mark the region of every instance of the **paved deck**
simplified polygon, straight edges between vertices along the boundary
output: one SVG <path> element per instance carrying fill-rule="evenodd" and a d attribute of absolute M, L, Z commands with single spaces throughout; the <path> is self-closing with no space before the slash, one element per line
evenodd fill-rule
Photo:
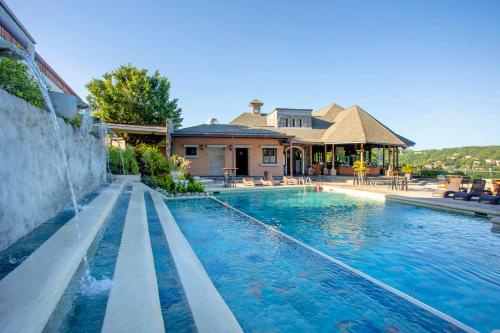
<path fill-rule="evenodd" d="M 346 189 L 360 192 L 378 194 L 390 200 L 396 200 L 416 204 L 448 209 L 457 210 L 463 212 L 482 214 L 490 216 L 500 216 L 500 205 L 493 205 L 484 203 L 480 203 L 475 200 L 470 201 L 454 200 L 451 198 L 446 198 L 432 197 L 432 192 L 435 188 L 435 185 L 427 185 L 423 186 L 414 184 L 410 184 L 408 191 L 401 191 L 389 190 L 387 186 L 359 186 L 347 185 L 344 183 L 320 182 L 319 184 L 326 189 L 331 188 Z"/>

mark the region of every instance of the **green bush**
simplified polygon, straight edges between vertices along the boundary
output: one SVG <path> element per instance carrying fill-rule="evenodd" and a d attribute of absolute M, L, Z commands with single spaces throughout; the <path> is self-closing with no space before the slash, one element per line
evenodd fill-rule
<path fill-rule="evenodd" d="M 170 173 L 171 167 L 170 163 L 166 158 L 157 148 L 153 147 L 146 147 L 141 152 L 141 160 L 142 168 L 144 169 L 144 173 L 149 176 L 156 176 Z"/>
<path fill-rule="evenodd" d="M 123 174 L 123 167 L 125 168 L 125 174 L 137 174 L 139 171 L 138 164 L 134 153 L 131 148 L 127 147 L 122 151 L 123 161 L 123 165 L 122 167 L 122 162 L 120 157 L 120 153 L 118 148 L 110 148 L 108 154 L 109 158 L 109 162 L 110 172 L 114 174 Z"/>
<path fill-rule="evenodd" d="M 460 171 L 451 172 L 449 171 L 444 170 L 426 169 L 421 169 L 420 173 L 423 178 L 436 178 L 438 174 L 439 175 L 455 175 L 464 176 L 464 173 Z"/>
<path fill-rule="evenodd" d="M 9 93 L 23 99 L 33 105 L 40 108 L 44 107 L 45 103 L 37 82 L 29 73 L 28 66 L 19 60 L 4 57 L 0 62 L 0 88 L 5 90 Z"/>

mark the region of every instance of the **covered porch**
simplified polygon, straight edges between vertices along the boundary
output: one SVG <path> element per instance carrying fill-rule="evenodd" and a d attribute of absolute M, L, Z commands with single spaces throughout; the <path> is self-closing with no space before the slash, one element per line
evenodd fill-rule
<path fill-rule="evenodd" d="M 366 165 L 368 169 L 367 174 L 371 176 L 385 175 L 388 171 L 398 170 L 400 166 L 399 163 L 399 154 L 402 148 L 394 145 L 356 143 L 346 144 L 310 144 L 292 143 L 285 148 L 285 174 L 290 175 L 332 175 L 351 176 L 354 174 L 353 165 L 355 161 L 363 161 Z"/>

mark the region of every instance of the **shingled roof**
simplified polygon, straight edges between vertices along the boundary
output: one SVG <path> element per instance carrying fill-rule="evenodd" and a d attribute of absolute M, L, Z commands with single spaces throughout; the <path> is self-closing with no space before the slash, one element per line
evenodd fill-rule
<path fill-rule="evenodd" d="M 404 147 L 413 146 L 415 143 L 395 133 L 358 106 L 354 105 L 346 109 L 334 103 L 311 113 L 312 122 L 312 128 L 277 128 L 267 124 L 267 114 L 256 115 L 246 111 L 229 123 L 232 125 L 242 126 L 248 128 L 267 130 L 294 138 L 294 141 L 305 143 L 349 144 L 358 143 L 366 143 Z"/>
<path fill-rule="evenodd" d="M 404 147 L 415 144 L 414 143 L 397 135 L 357 105 L 354 105 L 349 108 L 344 110 L 337 115 L 332 126 L 326 130 L 322 138 L 324 142 L 328 144 L 353 143 L 367 143 L 389 145 Z"/>
<path fill-rule="evenodd" d="M 234 136 L 245 137 L 260 137 L 283 138 L 288 137 L 279 132 L 270 130 L 239 125 L 223 124 L 204 124 L 175 130 L 172 136 L 211 136 L 230 137 Z"/>

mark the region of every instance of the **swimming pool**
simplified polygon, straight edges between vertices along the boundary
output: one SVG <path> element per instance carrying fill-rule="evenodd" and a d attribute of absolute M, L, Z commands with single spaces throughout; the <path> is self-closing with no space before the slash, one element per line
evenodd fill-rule
<path fill-rule="evenodd" d="M 488 219 L 389 201 L 385 202 L 358 198 L 338 193 L 324 192 L 272 191 L 235 192 L 217 195 L 219 199 L 269 225 L 273 226 L 299 240 L 370 275 L 379 280 L 424 302 L 478 330 L 487 332 L 500 326 L 498 311 L 500 303 L 500 234 L 490 232 L 491 225 Z"/>
<path fill-rule="evenodd" d="M 351 269 L 332 260 L 268 228 L 264 225 L 209 198 L 184 200 L 169 200 L 167 204 L 183 233 L 193 248 L 213 282 L 245 331 L 254 332 L 325 332 L 329 331 L 384 332 L 456 332 L 466 328 L 436 311 L 369 279 Z"/>

